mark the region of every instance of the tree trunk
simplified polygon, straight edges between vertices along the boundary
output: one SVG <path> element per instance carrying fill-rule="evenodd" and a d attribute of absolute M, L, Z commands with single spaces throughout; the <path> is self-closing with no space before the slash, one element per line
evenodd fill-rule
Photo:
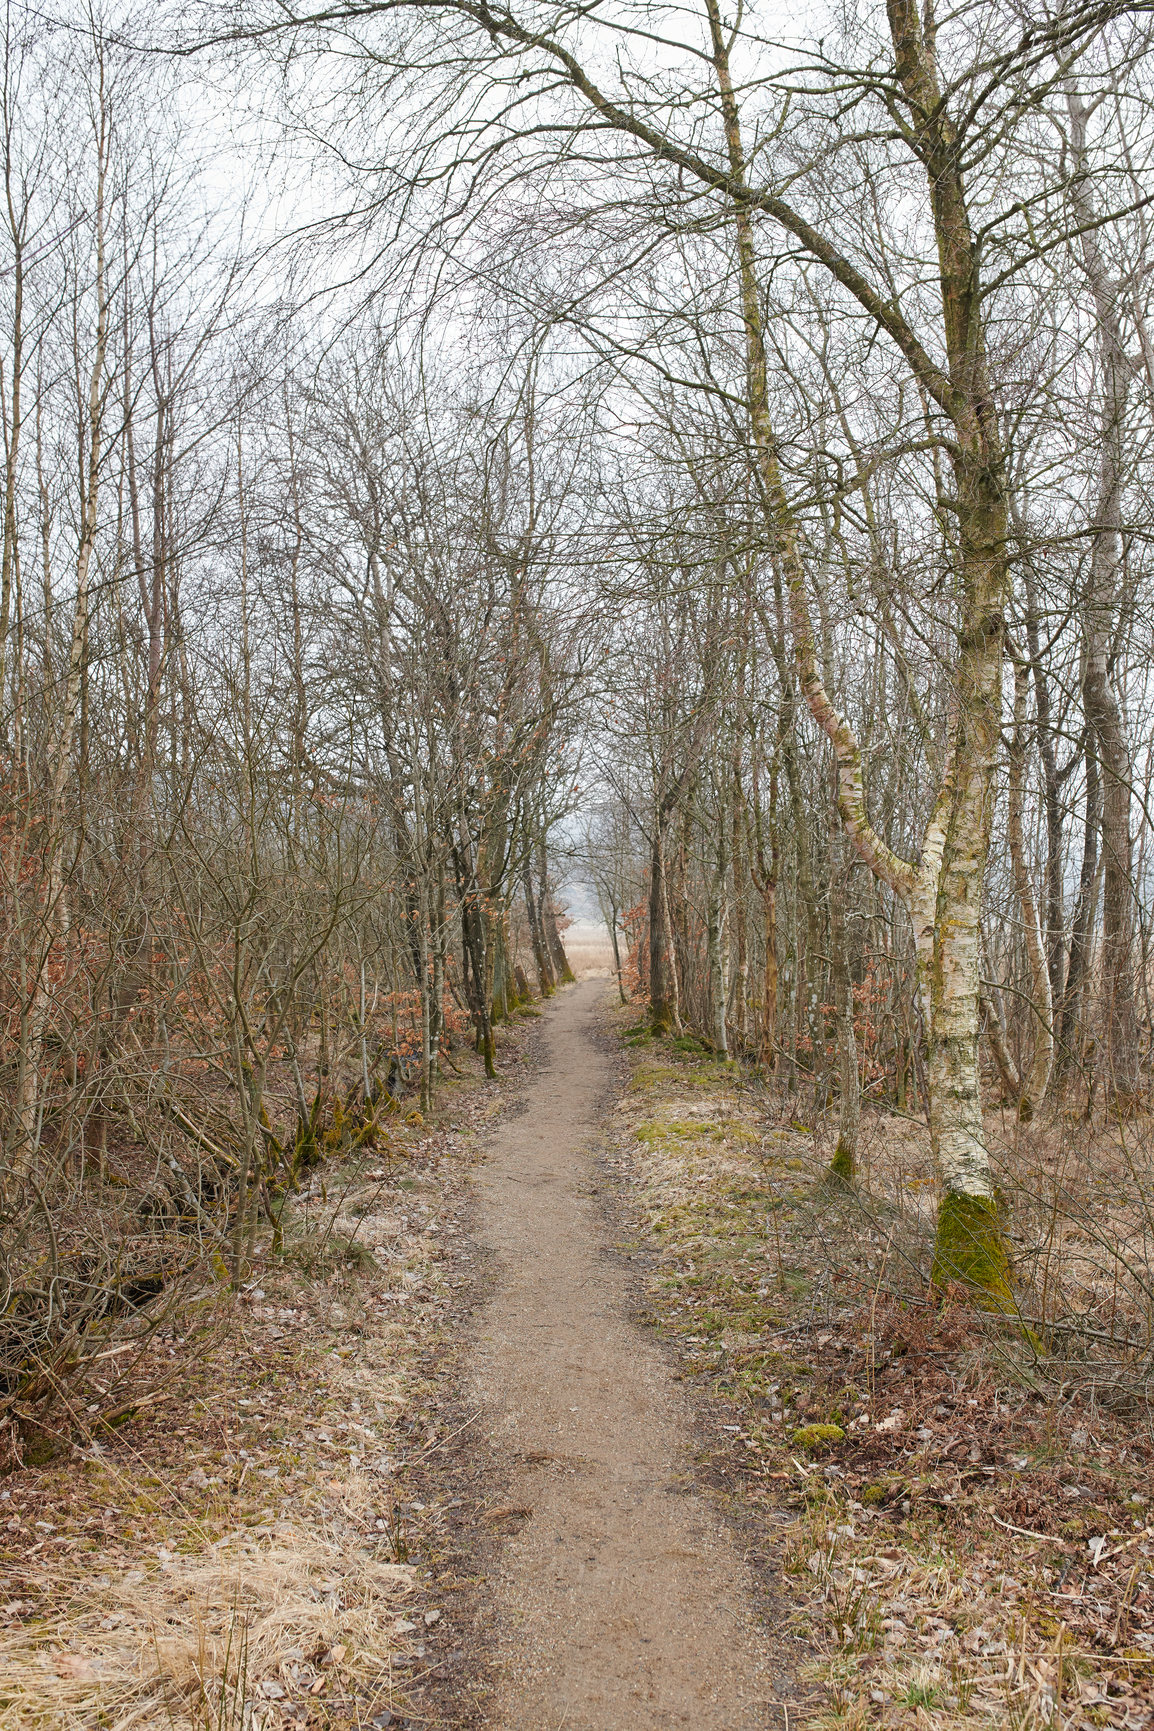
<path fill-rule="evenodd" d="M 1130 369 L 1122 337 L 1117 285 L 1108 276 L 1095 229 L 1087 175 L 1075 178 L 1073 200 L 1078 219 L 1086 230 L 1081 237 L 1082 259 L 1095 303 L 1098 375 L 1100 379 L 1098 481 L 1088 588 L 1084 611 L 1085 664 L 1083 691 L 1086 720 L 1094 732 L 1102 777 L 1103 943 L 1102 986 L 1108 1074 L 1116 1102 L 1125 1111 L 1135 1103 L 1140 1087 L 1138 1060 L 1139 1043 L 1134 974 L 1134 896 L 1131 821 L 1132 765 L 1120 700 L 1113 677 L 1112 643 L 1119 606 L 1122 551 L 1123 435 Z M 1072 90 L 1067 96 L 1073 156 L 1085 163 L 1088 110 Z"/>
<path fill-rule="evenodd" d="M 619 910 L 611 899 L 609 905 L 610 910 L 609 931 L 620 1001 L 623 1006 L 628 1001 L 624 986 L 622 965 L 620 953 L 618 925 L 619 919 Z"/>
<path fill-rule="evenodd" d="M 531 943 L 542 998 L 550 996 L 555 989 L 556 981 L 549 958 L 542 928 L 540 912 L 533 889 L 531 865 L 527 857 L 522 872 L 522 883 Z"/>
<path fill-rule="evenodd" d="M 811 712 L 835 746 L 839 773 L 839 805 L 846 830 L 867 864 L 908 904 L 913 919 L 919 984 L 927 1030 L 931 1138 L 943 1186 L 933 1268 L 934 1285 L 959 1281 L 996 1309 L 1008 1305 L 1007 1262 L 982 1119 L 978 1057 L 981 888 L 990 841 L 993 777 L 1000 736 L 1004 622 L 1009 593 L 1005 473 L 995 410 L 986 380 L 977 253 L 958 167 L 957 145 L 917 11 L 909 0 L 890 0 L 889 21 L 899 79 L 916 122 L 938 246 L 942 311 L 949 373 L 941 372 L 905 329 L 899 337 L 919 380 L 953 423 L 954 514 L 957 531 L 961 612 L 958 659 L 952 674 L 956 713 L 950 754 L 916 868 L 896 856 L 874 829 L 867 814 L 861 749 L 848 724 L 833 706 L 820 678 L 797 526 L 783 483 L 768 408 L 768 383 L 750 209 L 735 202 L 734 215 L 745 329 L 751 430 L 770 533 L 789 586 L 799 675 Z M 744 185 L 745 165 L 736 103 L 717 0 L 706 0 L 732 177 Z"/>
<path fill-rule="evenodd" d="M 465 961 L 464 982 L 478 1051 L 483 1057 L 487 1077 L 495 1078 L 495 1051 L 489 1012 L 489 991 L 490 985 L 481 891 L 472 872 L 471 846 L 467 843 L 454 850 L 460 907 L 462 946 Z"/>
<path fill-rule="evenodd" d="M 983 993 L 980 1002 L 981 1010 L 985 1018 L 985 1032 L 1002 1083 L 1003 1097 L 1006 1103 L 1012 1104 L 1020 1100 L 1022 1093 L 1022 1082 L 1005 1041 L 1005 1030 L 999 1007 L 992 998 Z"/>
<path fill-rule="evenodd" d="M 493 977 L 490 1018 L 494 1024 L 508 1020 L 510 1012 L 510 964 L 508 952 L 508 936 L 507 917 L 503 910 L 496 914 L 488 916 L 487 921 Z"/>
<path fill-rule="evenodd" d="M 707 915 L 707 945 L 711 1022 L 711 1036 L 716 1052 L 723 1058 L 728 1058 L 727 1010 L 728 994 L 723 943 L 725 912 L 723 904 L 723 885 L 719 872 L 710 887 Z"/>
<path fill-rule="evenodd" d="M 96 537 L 102 458 L 105 364 L 108 339 L 109 309 L 105 268 L 105 226 L 104 193 L 108 138 L 108 113 L 102 103 L 97 118 L 96 280 L 97 328 L 83 421 L 81 522 L 76 567 L 76 593 L 62 707 L 54 728 L 45 841 L 46 877 L 44 920 L 45 940 L 41 948 L 30 1004 L 23 1020 L 22 1059 L 17 1110 L 18 1129 L 13 1161 L 14 1176 L 26 1176 L 32 1167 L 39 1135 L 41 1071 L 50 1000 L 50 968 L 53 952 L 67 934 L 69 923 L 64 855 L 66 799 L 88 642 L 90 572 Z"/>
<path fill-rule="evenodd" d="M 1063 1077 L 1075 1066 L 1082 1064 L 1085 1026 L 1085 1003 L 1090 974 L 1090 959 L 1096 916 L 1099 870 L 1099 836 L 1102 808 L 1102 789 L 1093 729 L 1087 725 L 1084 753 L 1086 783 L 1084 800 L 1083 841 L 1078 894 L 1072 925 L 1069 962 L 1063 994 L 1060 1030 L 1059 1062 Z"/>
<path fill-rule="evenodd" d="M 547 890 L 542 897 L 542 917 L 544 929 L 555 973 L 560 982 L 564 984 L 574 983 L 576 978 L 565 952 L 551 896 Z"/>
<path fill-rule="evenodd" d="M 777 952 L 777 894 L 779 859 L 776 829 L 777 807 L 777 773 L 775 763 L 770 768 L 769 803 L 769 849 L 767 858 L 764 818 L 760 798 L 755 759 L 753 821 L 750 854 L 750 875 L 762 901 L 762 938 L 764 950 L 760 1039 L 760 1063 L 767 1071 L 775 1068 L 779 979 Z"/>
<path fill-rule="evenodd" d="M 669 1032 L 676 1024 L 675 984 L 672 977 L 673 963 L 665 881 L 665 818 L 659 813 L 651 854 L 649 897 L 649 1017 L 652 1030 L 658 1034 Z"/>
<path fill-rule="evenodd" d="M 422 911 L 419 929 L 420 971 L 419 992 L 421 1050 L 420 1055 L 419 1102 L 421 1113 L 427 1113 L 432 1106 L 433 1074 L 432 1022 L 430 996 L 428 928 Z"/>
<path fill-rule="evenodd" d="M 1027 660 L 1015 656 L 1014 728 L 1009 760 L 1008 836 L 1012 873 L 1023 922 L 1024 938 L 1031 975 L 1031 1008 L 1033 1012 L 1033 1058 L 1028 1072 L 1023 1070 L 1017 1108 L 1019 1122 L 1028 1123 L 1042 1104 L 1049 1082 L 1054 1050 L 1052 1002 L 1049 970 L 1043 944 L 1033 887 L 1025 855 L 1022 825 L 1023 779 L 1026 744 L 1026 706 L 1030 669 Z"/>
<path fill-rule="evenodd" d="M 543 842 L 539 849 L 540 907 L 543 932 L 553 971 L 559 983 L 570 984 L 575 982 L 575 976 L 567 958 L 558 927 L 551 893 L 548 886 L 545 849 Z"/>
<path fill-rule="evenodd" d="M 1047 846 L 1046 867 L 1046 902 L 1044 931 L 1052 1008 L 1055 1012 L 1062 1001 L 1065 987 L 1066 956 L 1064 942 L 1063 899 L 1062 779 L 1057 766 L 1050 685 L 1043 659 L 1039 633 L 1039 614 L 1032 567 L 1028 558 L 1024 564 L 1027 601 L 1027 637 L 1035 696 L 1039 756 L 1043 772 L 1043 791 Z"/>
<path fill-rule="evenodd" d="M 837 1049 L 840 1097 L 838 1137 L 829 1170 L 830 1178 L 843 1183 L 852 1183 L 856 1177 L 861 1105 L 857 1047 L 854 1023 L 853 987 L 849 961 L 845 919 L 846 867 L 839 857 L 838 835 L 831 834 L 830 906 L 829 932 L 831 975 L 837 1023 Z"/>
<path fill-rule="evenodd" d="M 776 1062 L 778 978 L 777 941 L 777 914 L 776 910 L 777 890 L 776 877 L 767 881 L 761 892 L 763 907 L 763 932 L 764 954 L 762 1018 L 761 1027 L 761 1063 L 766 1070 L 774 1069 Z"/>

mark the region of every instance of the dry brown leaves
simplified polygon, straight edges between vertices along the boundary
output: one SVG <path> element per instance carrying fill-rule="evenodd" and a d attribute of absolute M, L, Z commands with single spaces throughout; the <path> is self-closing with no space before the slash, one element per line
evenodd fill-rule
<path fill-rule="evenodd" d="M 501 1103 L 466 1053 L 444 1089 L 437 1122 L 404 1124 L 390 1133 L 388 1152 L 320 1171 L 287 1220 L 283 1260 L 265 1250 L 243 1295 L 220 1298 L 228 1326 L 211 1335 L 179 1318 L 158 1344 L 173 1372 L 164 1405 L 68 1456 L 0 1479 L 0 1727 L 62 1731 L 162 1726 L 171 1731 L 277 1731 L 286 1726 L 370 1727 L 402 1724 L 407 1691 L 431 1668 L 455 1659 L 452 1607 L 421 1565 L 422 1547 L 444 1519 L 440 1507 L 413 1500 L 405 1474 L 445 1440 L 424 1371 L 453 1314 L 452 1255 L 476 1130 Z M 515 1060 L 519 1038 L 509 1037 L 506 1059 Z"/>
<path fill-rule="evenodd" d="M 822 1184 L 824 1162 L 813 1133 L 719 1064 L 643 1044 L 619 1108 L 613 1158 L 633 1211 L 637 1246 L 649 1250 L 651 1314 L 711 1400 L 719 1437 L 711 1456 L 723 1482 L 739 1485 L 742 1515 L 765 1515 L 764 1543 L 822 1656 L 813 1673 L 824 1698 L 810 1722 L 832 1726 L 931 1725 L 940 1729 L 1154 1726 L 1154 1448 L 1147 1416 L 1138 1408 L 1103 1410 L 1090 1381 L 1043 1364 L 1013 1331 L 992 1329 L 966 1307 L 929 1308 L 920 1274 L 933 1216 L 924 1132 L 907 1122 L 872 1122 L 861 1198 L 840 1196 Z M 845 1433 L 825 1454 L 794 1441 L 801 1428 L 829 1422 Z M 783 1540 L 781 1505 L 791 1512 Z"/>

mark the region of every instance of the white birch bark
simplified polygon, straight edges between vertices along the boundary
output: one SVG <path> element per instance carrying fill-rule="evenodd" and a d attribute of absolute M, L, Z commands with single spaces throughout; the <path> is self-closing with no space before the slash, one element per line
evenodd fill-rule
<path fill-rule="evenodd" d="M 1123 342 L 1118 285 L 1109 276 L 1096 229 L 1087 166 L 1087 106 L 1072 89 L 1067 94 L 1072 153 L 1081 171 L 1072 180 L 1072 202 L 1080 226 L 1082 260 L 1094 302 L 1099 452 L 1089 577 L 1083 612 L 1085 655 L 1083 691 L 1087 722 L 1093 727 L 1102 777 L 1103 961 L 1102 993 L 1110 1080 L 1119 1104 L 1127 1109 L 1139 1094 L 1138 1023 L 1135 988 L 1133 844 L 1131 832 L 1131 791 L 1133 768 L 1122 705 L 1111 667 L 1114 630 L 1121 599 L 1123 489 L 1125 480 L 1123 437 L 1131 368 Z"/>
<path fill-rule="evenodd" d="M 1004 615 L 1008 592 L 1005 509 L 997 435 L 984 378 L 973 241 L 931 53 L 927 53 L 917 13 L 903 0 L 891 0 L 890 23 L 900 75 L 912 109 L 924 117 L 924 145 L 941 265 L 941 291 L 950 373 L 943 376 L 910 340 L 905 344 L 951 417 L 958 437 L 953 456 L 964 605 L 954 683 L 956 706 L 950 752 L 917 866 L 895 855 L 868 819 L 861 749 L 846 719 L 835 709 L 820 675 L 799 536 L 778 463 L 768 408 L 768 385 L 750 211 L 737 200 L 734 215 L 745 329 L 751 428 L 773 547 L 788 582 L 799 678 L 811 712 L 835 748 L 839 808 L 845 829 L 864 860 L 908 907 L 914 924 L 919 984 L 927 1029 L 930 1132 L 944 1193 L 939 1216 L 934 1278 L 944 1284 L 959 1278 L 998 1306 L 1008 1299 L 1005 1255 L 982 1116 L 978 1055 L 981 886 L 990 842 L 993 777 L 1000 734 Z M 717 0 L 706 0 L 732 181 L 745 184 L 745 165 L 738 113 Z"/>

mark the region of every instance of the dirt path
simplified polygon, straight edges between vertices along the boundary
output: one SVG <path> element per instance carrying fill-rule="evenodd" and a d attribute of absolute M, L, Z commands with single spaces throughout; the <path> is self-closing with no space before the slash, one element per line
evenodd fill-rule
<path fill-rule="evenodd" d="M 746 1607 L 752 1598 L 745 1566 L 691 1477 L 691 1416 L 653 1339 L 628 1320 L 626 1278 L 608 1248 L 596 1201 L 590 1145 L 611 1080 L 609 1061 L 594 1042 L 594 1016 L 606 984 L 590 979 L 555 999 L 544 1025 L 544 1056 L 518 1116 L 506 1122 L 480 1177 L 480 1237 L 497 1254 L 498 1288 L 482 1314 L 471 1373 L 495 1449 L 510 1458 L 511 1505 L 526 1518 L 504 1551 L 504 1569 L 496 1584 L 502 1641 L 495 1723 L 504 1731 L 637 1731 L 678 1726 L 744 1731 L 781 1722 L 771 1707 L 772 1667 Z"/>

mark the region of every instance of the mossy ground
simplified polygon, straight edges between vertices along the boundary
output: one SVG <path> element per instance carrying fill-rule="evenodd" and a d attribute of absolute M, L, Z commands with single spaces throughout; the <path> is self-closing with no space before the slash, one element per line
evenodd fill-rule
<path fill-rule="evenodd" d="M 1100 1609 L 1080 1589 L 1067 1601 L 1056 1585 L 1079 1580 L 1084 1544 L 1061 1531 L 1057 1473 L 1076 1476 L 1096 1510 L 1085 1530 L 1141 1533 L 1154 1505 L 1126 1502 L 1124 1495 L 1149 1497 L 1144 1454 L 1124 1466 L 1125 1446 L 1104 1463 L 1089 1441 L 1058 1440 L 1050 1397 L 1032 1384 L 1037 1359 L 1018 1330 L 972 1306 L 930 1303 L 938 1220 L 927 1135 L 907 1120 L 864 1114 L 855 1182 L 830 1182 L 832 1135 L 809 1114 L 705 1053 L 650 1038 L 631 1060 L 634 1069 L 619 1106 L 611 1159 L 630 1218 L 629 1248 L 648 1253 L 648 1311 L 717 1427 L 708 1457 L 715 1482 L 736 1488 L 744 1522 L 765 1523 L 750 1549 L 791 1585 L 796 1621 L 818 1652 L 809 1673 L 818 1698 L 789 1722 L 814 1727 L 915 1726 L 951 1731 L 1048 1728 L 1059 1684 L 1064 1726 L 1134 1722 L 1154 1703 L 1154 1645 L 1109 1645 L 1123 1604 L 1150 1607 L 1154 1568 L 1129 1581 L 1139 1549 L 1093 1577 Z M 961 1294 L 966 1271 L 987 1283 L 1005 1268 L 983 1234 L 989 1222 L 949 1213 L 953 1294 Z M 1053 1535 L 1024 1541 L 1010 1527 Z M 1102 1707 L 1081 1704 L 1100 1689 Z"/>
<path fill-rule="evenodd" d="M 845 1433 L 841 1426 L 831 1423 L 815 1423 L 800 1427 L 793 1432 L 791 1440 L 793 1445 L 812 1453 L 825 1452 L 836 1444 L 845 1441 Z"/>

